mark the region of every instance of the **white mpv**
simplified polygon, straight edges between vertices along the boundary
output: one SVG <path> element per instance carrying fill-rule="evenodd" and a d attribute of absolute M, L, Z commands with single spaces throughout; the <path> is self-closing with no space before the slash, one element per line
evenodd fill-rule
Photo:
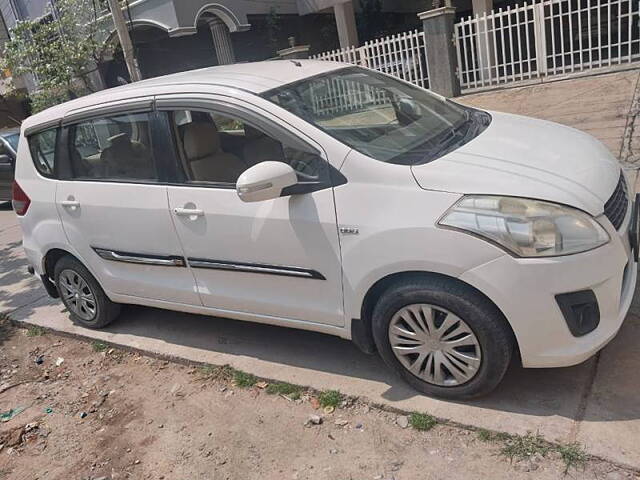
<path fill-rule="evenodd" d="M 12 202 L 21 222 L 27 259 L 51 295 L 62 299 L 73 321 L 90 328 L 104 327 L 118 316 L 121 304 L 135 304 L 311 330 L 351 339 L 366 353 L 378 352 L 387 364 L 419 391 L 442 397 L 467 398 L 487 393 L 500 382 L 513 356 L 525 367 L 554 367 L 574 365 L 592 356 L 616 335 L 630 305 L 636 284 L 638 245 L 637 206 L 619 163 L 601 143 L 585 133 L 544 121 L 466 107 L 385 74 L 344 64 L 315 61 L 278 61 L 209 68 L 152 79 L 87 96 L 52 108 L 26 119 L 22 127 Z"/>

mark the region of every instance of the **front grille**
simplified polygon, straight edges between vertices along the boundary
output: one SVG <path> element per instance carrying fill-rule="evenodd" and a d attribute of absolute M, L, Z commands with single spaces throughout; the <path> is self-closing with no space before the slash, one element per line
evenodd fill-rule
<path fill-rule="evenodd" d="M 606 203 L 604 207 L 604 213 L 616 230 L 619 229 L 623 222 L 627 212 L 628 206 L 627 186 L 623 174 L 621 174 L 619 181 L 612 195 Z"/>

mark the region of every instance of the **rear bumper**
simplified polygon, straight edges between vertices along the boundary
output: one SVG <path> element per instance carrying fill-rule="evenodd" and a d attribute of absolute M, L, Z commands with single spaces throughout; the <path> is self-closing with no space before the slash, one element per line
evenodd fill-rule
<path fill-rule="evenodd" d="M 558 367 L 575 365 L 586 360 L 606 345 L 616 334 L 623 323 L 632 301 L 637 280 L 637 265 L 631 255 L 628 236 L 630 218 L 629 214 L 618 232 L 603 218 L 601 223 L 606 226 L 612 239 L 609 243 L 592 251 L 570 256 L 542 259 L 519 259 L 506 255 L 462 274 L 461 279 L 474 286 L 491 298 L 506 316 L 515 333 L 524 367 Z M 596 329 L 585 335 L 577 337 L 572 334 L 556 300 L 555 295 L 582 290 L 592 290 L 596 297 L 600 312 L 600 322 Z"/>

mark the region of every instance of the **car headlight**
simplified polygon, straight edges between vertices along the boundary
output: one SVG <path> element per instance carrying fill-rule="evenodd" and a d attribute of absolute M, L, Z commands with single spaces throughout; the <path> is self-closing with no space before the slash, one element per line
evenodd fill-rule
<path fill-rule="evenodd" d="M 444 216 L 438 224 L 475 234 L 499 245 L 516 255 L 522 257 L 544 257 L 573 254 L 593 249 L 609 242 L 609 236 L 603 227 L 591 216 L 577 209 L 543 201 L 522 198 L 478 195 L 471 195 L 462 197 Z"/>

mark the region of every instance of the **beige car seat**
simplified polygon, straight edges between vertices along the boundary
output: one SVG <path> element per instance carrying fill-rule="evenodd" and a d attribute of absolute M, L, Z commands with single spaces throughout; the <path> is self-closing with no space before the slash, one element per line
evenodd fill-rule
<path fill-rule="evenodd" d="M 222 150 L 220 144 L 220 138 L 215 125 L 207 123 L 192 123 L 185 126 L 184 133 L 184 151 L 188 166 L 193 180 L 197 181 L 235 183 L 247 167 L 239 158 Z"/>

